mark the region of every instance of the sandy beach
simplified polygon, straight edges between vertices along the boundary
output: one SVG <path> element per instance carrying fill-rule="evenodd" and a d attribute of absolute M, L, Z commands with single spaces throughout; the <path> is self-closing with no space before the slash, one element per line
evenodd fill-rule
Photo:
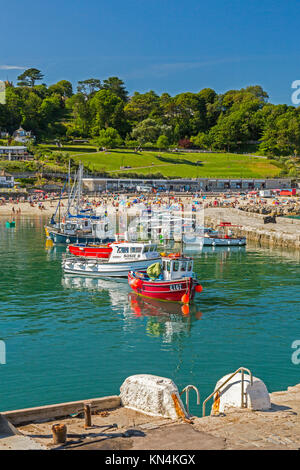
<path fill-rule="evenodd" d="M 147 205 L 152 204 L 156 207 L 175 204 L 193 205 L 195 209 L 204 208 L 238 208 L 251 212 L 258 212 L 266 214 L 272 212 L 279 216 L 282 211 L 289 213 L 296 214 L 300 213 L 300 202 L 298 198 L 283 198 L 285 197 L 263 199 L 249 195 L 232 195 L 206 196 L 186 194 L 178 196 L 166 195 L 158 197 L 154 196 L 128 195 L 125 203 L 124 196 L 114 194 L 98 197 L 85 197 L 82 201 L 82 208 L 92 208 L 101 213 L 103 210 L 114 211 L 120 207 L 128 209 L 128 213 L 134 213 L 137 208 L 137 204 L 144 203 Z M 58 203 L 58 199 L 40 199 L 34 202 L 22 201 L 0 201 L 0 216 L 12 218 L 20 216 L 32 216 L 43 215 L 50 216 L 54 214 L 57 208 Z M 60 211 L 63 217 L 68 203 L 65 196 L 61 201 Z"/>

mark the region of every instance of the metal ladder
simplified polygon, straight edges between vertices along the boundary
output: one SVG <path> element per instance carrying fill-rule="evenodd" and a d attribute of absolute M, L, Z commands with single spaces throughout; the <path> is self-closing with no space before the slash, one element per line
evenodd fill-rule
<path fill-rule="evenodd" d="M 185 392 L 186 394 L 186 410 L 188 415 L 190 414 L 189 411 L 189 391 L 192 389 L 196 392 L 197 396 L 197 405 L 200 405 L 200 395 L 199 391 L 197 387 L 193 385 L 188 385 L 181 391 L 180 396 Z"/>
<path fill-rule="evenodd" d="M 244 380 L 245 382 L 244 374 L 245 372 L 249 373 L 251 386 L 253 385 L 253 378 L 252 374 L 250 370 L 244 367 L 241 367 L 238 369 L 227 378 L 225 382 L 224 382 L 211 394 L 204 400 L 202 407 L 202 417 L 206 416 L 205 415 L 205 408 L 207 401 L 219 392 L 231 379 L 233 377 L 240 372 L 241 372 L 241 408 L 247 408 L 247 394 L 244 390 Z"/>

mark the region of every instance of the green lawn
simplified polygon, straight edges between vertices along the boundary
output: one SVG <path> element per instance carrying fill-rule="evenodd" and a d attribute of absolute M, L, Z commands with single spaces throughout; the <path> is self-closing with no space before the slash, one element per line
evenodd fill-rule
<path fill-rule="evenodd" d="M 93 152 L 91 145 L 83 146 L 70 146 L 56 150 L 62 152 L 67 151 L 74 159 L 82 162 L 86 168 L 96 171 L 105 171 L 116 177 L 120 174 L 125 175 L 128 173 L 137 173 L 142 175 L 159 173 L 166 177 L 181 177 L 194 178 L 201 177 L 236 178 L 258 178 L 275 177 L 279 175 L 281 169 L 275 166 L 268 160 L 253 156 L 220 153 L 216 154 L 202 153 L 170 153 L 155 151 L 147 151 L 137 154 L 130 150 L 109 150 L 105 152 Z M 129 166 L 132 168 L 125 170 L 119 167 Z"/>

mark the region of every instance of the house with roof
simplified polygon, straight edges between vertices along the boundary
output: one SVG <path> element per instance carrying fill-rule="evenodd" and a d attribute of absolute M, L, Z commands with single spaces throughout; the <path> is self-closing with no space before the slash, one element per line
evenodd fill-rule
<path fill-rule="evenodd" d="M 35 139 L 35 136 L 32 135 L 32 131 L 28 131 L 24 130 L 21 126 L 13 133 L 13 138 L 16 142 L 25 143 L 29 141 L 27 140 L 34 139 Z"/>
<path fill-rule="evenodd" d="M 14 176 L 8 173 L 3 169 L 0 173 L 0 187 L 5 188 L 13 188 L 14 186 Z"/>

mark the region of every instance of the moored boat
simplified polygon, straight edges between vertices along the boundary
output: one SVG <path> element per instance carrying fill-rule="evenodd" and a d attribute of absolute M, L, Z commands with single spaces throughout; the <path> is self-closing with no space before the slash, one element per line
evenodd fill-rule
<path fill-rule="evenodd" d="M 220 225 L 221 229 L 217 231 L 212 229 L 206 229 L 199 232 L 188 234 L 183 237 L 183 241 L 186 246 L 194 247 L 221 246 L 246 246 L 246 237 L 235 237 L 229 227 L 234 227 L 231 223 L 225 222 L 221 222 Z"/>
<path fill-rule="evenodd" d="M 52 240 L 55 243 L 62 243 L 67 244 L 82 243 L 86 244 L 91 243 L 100 243 L 105 244 L 114 241 L 114 237 L 112 229 L 109 225 L 109 221 L 105 220 L 101 220 L 97 222 L 90 218 L 82 218 L 78 220 L 68 219 L 61 221 L 59 228 L 55 228 L 48 226 L 45 227 L 45 231 L 47 238 Z"/>
<path fill-rule="evenodd" d="M 141 270 L 146 269 L 152 264 L 156 262 L 161 262 L 161 257 L 157 250 L 157 245 L 150 243 L 122 242 L 120 243 L 112 243 L 112 251 L 108 259 L 75 257 L 73 256 L 64 258 L 62 264 L 63 269 L 66 273 L 79 274 L 96 277 L 127 277 L 129 271 L 134 270 Z"/>
<path fill-rule="evenodd" d="M 131 288 L 135 293 L 149 298 L 167 301 L 181 302 L 187 304 L 193 300 L 196 292 L 202 292 L 202 287 L 199 283 L 193 270 L 193 259 L 179 254 L 172 254 L 162 258 L 162 267 L 152 265 L 145 271 L 130 271 L 128 275 L 128 281 Z"/>
<path fill-rule="evenodd" d="M 75 256 L 90 257 L 95 258 L 108 259 L 112 251 L 111 242 L 106 244 L 95 244 L 91 243 L 87 244 L 80 243 L 68 245 L 69 252 Z"/>

